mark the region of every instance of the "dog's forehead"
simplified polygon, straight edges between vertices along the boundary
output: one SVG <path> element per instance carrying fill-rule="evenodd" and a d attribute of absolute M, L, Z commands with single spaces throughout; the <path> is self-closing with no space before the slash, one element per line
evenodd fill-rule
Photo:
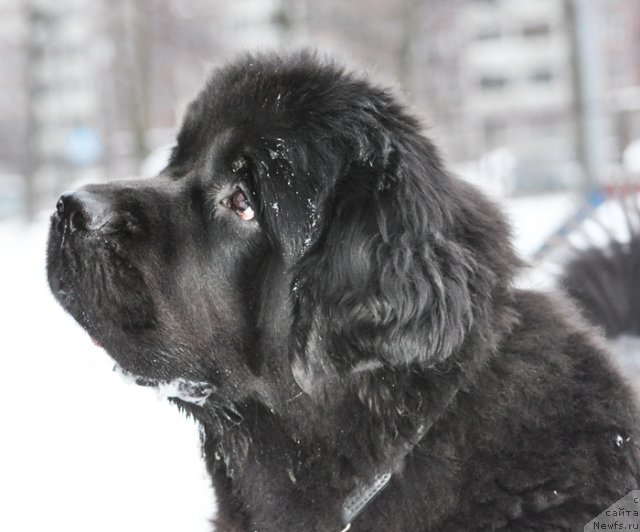
<path fill-rule="evenodd" d="M 222 82 L 209 84 L 188 107 L 177 137 L 177 145 L 172 158 L 174 164 L 205 157 L 224 156 L 234 158 L 233 151 L 240 152 L 242 144 L 264 147 L 274 159 L 286 157 L 287 143 L 283 130 L 296 128 L 295 119 L 300 110 L 294 102 L 288 102 L 285 109 L 285 92 L 274 87 L 259 94 L 254 94 L 256 87 L 245 83 L 230 88 Z"/>
<path fill-rule="evenodd" d="M 287 157 L 292 138 L 308 152 L 321 143 L 332 143 L 343 146 L 356 144 L 364 126 L 363 115 L 371 123 L 371 109 L 388 104 L 385 92 L 368 83 L 366 79 L 355 75 L 329 61 L 321 61 L 312 54 L 301 53 L 285 59 L 268 55 L 248 56 L 243 60 L 215 70 L 202 90 L 188 108 L 178 139 L 175 159 L 198 157 L 220 133 L 229 128 L 245 132 L 245 140 L 250 140 L 254 146 L 261 143 L 267 148 L 275 161 Z"/>
<path fill-rule="evenodd" d="M 255 129 L 267 128 L 281 121 L 301 127 L 331 127 L 334 121 L 345 113 L 349 106 L 359 107 L 371 98 L 380 97 L 379 91 L 362 76 L 355 75 L 329 60 L 322 60 L 314 54 L 302 52 L 284 58 L 265 54 L 249 55 L 242 60 L 215 70 L 190 109 L 198 118 L 205 116 L 212 122 L 232 123 L 250 125 Z"/>

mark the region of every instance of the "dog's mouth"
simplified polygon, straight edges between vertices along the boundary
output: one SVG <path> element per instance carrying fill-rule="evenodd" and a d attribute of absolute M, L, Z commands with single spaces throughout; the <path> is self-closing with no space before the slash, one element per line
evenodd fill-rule
<path fill-rule="evenodd" d="M 104 347 L 102 345 L 95 337 L 91 336 L 90 335 L 91 340 L 95 346 L 100 348 Z"/>
<path fill-rule="evenodd" d="M 117 363 L 114 367 L 114 371 L 119 374 L 127 381 L 143 387 L 149 387 L 155 389 L 159 397 L 167 399 L 175 399 L 199 406 L 204 406 L 211 395 L 215 390 L 215 386 L 210 383 L 202 381 L 195 381 L 180 377 L 174 379 L 166 380 L 136 375 L 126 370 Z"/>
<path fill-rule="evenodd" d="M 49 266 L 49 279 L 53 294 L 62 306 L 71 314 L 87 333 L 94 345 L 107 351 L 113 360 L 117 360 L 114 370 L 131 383 L 154 389 L 160 398 L 174 400 L 200 407 L 204 406 L 216 387 L 211 383 L 195 378 L 163 376 L 162 368 L 156 368 L 162 375 L 154 376 L 141 375 L 139 370 L 143 371 L 144 362 L 137 363 L 139 352 L 132 353 L 122 345 L 130 346 L 131 335 L 139 335 L 147 329 L 133 322 L 135 318 L 125 319 L 125 325 L 119 322 L 128 309 L 124 307 L 92 304 L 96 300 L 100 300 L 93 292 L 101 293 L 107 297 L 115 292 L 116 282 L 107 283 L 109 290 L 103 288 L 102 283 L 96 282 L 86 282 L 83 272 L 71 272 L 57 261 Z M 146 312 L 141 310 L 133 314 L 137 316 Z M 74 281 L 69 279 L 75 274 Z M 123 363 L 130 369 L 125 369 Z"/>

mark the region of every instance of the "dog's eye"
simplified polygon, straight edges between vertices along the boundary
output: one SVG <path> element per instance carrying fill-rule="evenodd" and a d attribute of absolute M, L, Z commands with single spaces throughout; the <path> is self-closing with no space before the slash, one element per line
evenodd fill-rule
<path fill-rule="evenodd" d="M 247 221 L 251 220 L 256 216 L 244 192 L 240 190 L 236 190 L 233 194 L 224 200 L 223 203 L 226 207 L 234 211 L 242 220 Z"/>

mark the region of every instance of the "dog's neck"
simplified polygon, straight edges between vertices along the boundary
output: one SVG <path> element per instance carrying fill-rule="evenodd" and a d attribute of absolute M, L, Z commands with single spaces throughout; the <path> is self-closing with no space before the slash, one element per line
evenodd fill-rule
<path fill-rule="evenodd" d="M 438 427 L 438 423 L 454 408 L 460 393 L 474 386 L 500 342 L 498 335 L 492 341 L 469 334 L 467 343 L 456 356 L 435 367 L 373 367 L 343 376 L 335 382 L 327 381 L 321 396 L 315 397 L 296 390 L 294 385 L 285 388 L 272 405 L 253 398 L 236 407 L 241 417 L 231 422 L 208 404 L 204 407 L 208 417 L 203 420 L 205 454 L 210 471 L 227 479 L 227 489 L 233 493 L 234 504 L 244 506 L 250 524 L 271 523 L 286 509 L 289 521 L 300 519 L 300 529 L 341 530 L 359 515 L 357 500 L 367 500 L 393 489 L 393 477 L 403 473 L 407 457 Z M 514 322 L 506 311 L 501 318 L 506 332 Z M 468 368 L 476 368 L 472 374 Z"/>
<path fill-rule="evenodd" d="M 422 440 L 432 427 L 447 410 L 459 392 L 459 387 L 452 387 L 448 392 L 439 408 L 433 411 L 431 417 L 417 427 L 415 434 L 413 438 L 405 440 L 402 445 L 391 454 L 388 459 L 389 469 L 378 472 L 369 483 L 360 485 L 346 497 L 342 507 L 342 517 L 345 527 L 342 532 L 349 530 L 353 522 L 362 512 L 388 485 L 394 474 L 403 468 L 405 459 Z"/>
<path fill-rule="evenodd" d="M 317 414 L 312 418 L 304 413 L 321 405 L 309 403 L 313 400 L 303 395 L 290 402 L 285 416 L 253 401 L 237 407 L 242 417 L 232 421 L 211 411 L 211 418 L 205 423 L 204 448 L 210 472 L 223 471 L 236 498 L 250 509 L 257 500 L 267 501 L 274 507 L 261 510 L 275 516 L 283 506 L 296 515 L 298 505 L 301 519 L 315 515 L 309 511 L 309 499 L 318 506 L 316 513 L 328 529 L 342 530 L 357 518 L 374 498 L 392 488 L 394 475 L 401 474 L 407 457 L 446 413 L 458 394 L 461 375 L 453 368 L 446 373 L 434 372 L 418 375 L 411 369 L 395 372 L 391 379 L 388 369 L 358 374 L 326 412 L 325 422 L 318 422 Z M 394 390 L 423 390 L 414 397 L 393 397 Z M 298 410 L 296 424 L 283 418 Z M 375 435 L 366 429 L 371 426 L 380 427 L 380 433 Z M 401 385 L 399 380 L 416 382 L 411 386 Z M 301 522 L 300 529 L 315 529 L 310 525 Z M 333 515 L 331 523 L 326 522 L 326 513 Z"/>

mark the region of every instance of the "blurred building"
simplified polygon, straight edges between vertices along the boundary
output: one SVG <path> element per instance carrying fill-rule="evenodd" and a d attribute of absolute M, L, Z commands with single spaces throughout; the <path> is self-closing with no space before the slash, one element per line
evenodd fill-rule
<path fill-rule="evenodd" d="M 448 158 L 455 163 L 468 162 L 463 168 L 476 174 L 478 180 L 490 179 L 496 171 L 496 159 L 510 168 L 512 190 L 523 192 L 575 186 L 585 178 L 585 170 L 598 174 L 589 177 L 595 180 L 606 179 L 612 165 L 619 166 L 622 153 L 631 140 L 640 136 L 640 3 L 635 0 L 483 0 L 466 0 L 450 2 L 420 2 L 420 20 L 439 19 L 436 24 L 424 25 L 415 45 L 415 76 L 423 76 L 419 83 L 414 83 L 413 100 L 426 111 Z"/>
<path fill-rule="evenodd" d="M 464 87 L 463 110 L 467 127 L 467 155 L 490 152 L 506 146 L 514 155 L 522 173 L 520 179 L 535 188 L 548 188 L 562 177 L 551 172 L 560 165 L 575 158 L 572 81 L 569 41 L 563 3 L 556 0 L 490 0 L 471 2 L 467 5 L 460 24 L 465 44 L 461 49 L 460 69 Z M 516 188 L 524 187 L 523 183 L 515 183 Z"/>
<path fill-rule="evenodd" d="M 612 114 L 616 152 L 618 156 L 631 141 L 640 138 L 640 2 L 632 0 L 607 0 L 601 15 L 604 33 L 605 72 L 608 90 L 607 103 Z"/>
<path fill-rule="evenodd" d="M 181 114 L 213 65 L 224 63 L 240 51 L 305 46 L 319 49 L 370 72 L 372 77 L 399 89 L 424 119 L 426 128 L 453 167 L 470 169 L 477 180 L 488 181 L 498 176 L 505 191 L 537 191 L 573 185 L 582 179 L 586 165 L 598 160 L 617 165 L 625 147 L 640 136 L 640 4 L 639 0 L 327 0 L 321 3 L 305 0 L 0 0 L 0 42 L 2 85 L 0 104 L 0 179 L 9 174 L 26 182 L 28 198 L 39 194 L 48 202 L 47 189 L 61 190 L 90 169 L 94 175 L 126 176 L 138 172 L 140 163 L 153 149 L 170 143 Z M 578 47 L 575 28 L 584 29 L 585 19 L 575 20 L 575 6 L 589 6 L 591 33 Z"/>
<path fill-rule="evenodd" d="M 95 34 L 93 30 L 94 13 L 90 3 L 82 3 L 72 0 L 59 0 L 52 2 L 31 0 L 23 4 L 26 19 L 27 65 L 26 71 L 30 101 L 27 108 L 28 120 L 32 121 L 32 137 L 29 141 L 34 143 L 34 152 L 45 165 L 60 165 L 66 163 L 72 165 L 91 164 L 96 162 L 100 155 L 98 146 L 91 141 L 91 136 L 96 136 L 99 128 L 98 98 L 94 82 L 96 77 L 94 52 Z"/>
<path fill-rule="evenodd" d="M 48 190 L 59 190 L 68 179 L 74 166 L 98 163 L 101 149 L 99 131 L 100 117 L 95 86 L 93 47 L 95 34 L 92 30 L 95 18 L 91 3 L 68 0 L 49 2 L 42 0 L 0 0 L 3 62 L 1 66 L 3 83 L 3 97 L 0 104 L 0 123 L 4 138 L 0 148 L 0 180 L 14 173 L 22 176 L 26 200 L 23 207 L 31 216 L 37 208 L 39 196 L 47 195 Z"/>

